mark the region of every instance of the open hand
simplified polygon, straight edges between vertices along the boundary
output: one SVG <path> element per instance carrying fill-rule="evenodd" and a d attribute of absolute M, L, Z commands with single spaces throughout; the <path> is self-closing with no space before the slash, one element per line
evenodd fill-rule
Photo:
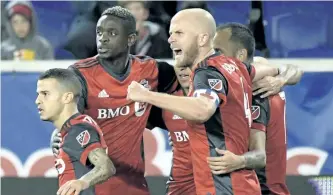
<path fill-rule="evenodd" d="M 212 173 L 217 175 L 222 174 L 224 174 L 232 172 L 238 169 L 243 168 L 242 165 L 244 160 L 243 160 L 241 156 L 236 155 L 233 153 L 229 151 L 225 150 L 221 150 L 216 148 L 217 153 L 223 156 L 213 157 L 209 157 L 208 156 L 207 161 Z"/>
<path fill-rule="evenodd" d="M 85 181 L 81 180 L 72 180 L 65 183 L 65 184 L 61 186 L 57 192 L 57 195 L 79 195 L 81 191 L 87 189 L 89 187 L 87 183 Z"/>
<path fill-rule="evenodd" d="M 269 97 L 267 96 L 278 94 L 281 90 L 285 83 L 284 79 L 278 76 L 276 77 L 267 76 L 262 79 L 254 83 L 253 84 L 253 95 L 262 94 L 260 97 L 262 98 Z"/>

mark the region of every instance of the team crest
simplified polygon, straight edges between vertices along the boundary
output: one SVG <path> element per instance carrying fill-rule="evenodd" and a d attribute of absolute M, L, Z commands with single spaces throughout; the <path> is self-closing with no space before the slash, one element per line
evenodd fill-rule
<path fill-rule="evenodd" d="M 218 91 L 222 90 L 222 85 L 223 87 L 222 81 L 219 79 L 208 79 L 209 86 L 212 87 L 210 88 Z"/>
<path fill-rule="evenodd" d="M 90 134 L 89 134 L 88 130 L 86 130 L 82 132 L 76 137 L 76 139 L 78 142 L 82 147 L 89 143 L 90 138 Z"/>
<path fill-rule="evenodd" d="M 252 120 L 255 120 L 259 118 L 260 114 L 260 107 L 258 106 L 252 106 L 251 109 L 252 116 Z"/>
<path fill-rule="evenodd" d="M 147 107 L 147 103 L 139 102 L 135 102 L 134 107 L 135 111 L 135 115 L 138 117 L 141 117 L 145 112 Z"/>
<path fill-rule="evenodd" d="M 144 79 L 140 81 L 140 84 L 146 88 L 150 90 L 151 90 L 151 87 L 146 79 Z"/>

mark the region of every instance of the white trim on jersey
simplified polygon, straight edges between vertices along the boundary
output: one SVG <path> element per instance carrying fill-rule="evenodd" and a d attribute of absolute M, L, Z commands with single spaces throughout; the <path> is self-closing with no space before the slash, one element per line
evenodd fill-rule
<path fill-rule="evenodd" d="M 200 97 L 202 93 L 203 94 L 208 95 L 214 99 L 211 100 L 213 100 L 217 108 L 219 105 L 221 100 L 220 99 L 216 92 L 212 90 L 208 89 L 198 89 L 194 91 L 193 96 L 194 97 Z"/>

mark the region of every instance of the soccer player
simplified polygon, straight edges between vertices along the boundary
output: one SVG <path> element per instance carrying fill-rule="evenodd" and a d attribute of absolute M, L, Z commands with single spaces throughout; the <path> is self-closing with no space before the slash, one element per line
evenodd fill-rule
<path fill-rule="evenodd" d="M 87 115 L 83 115 L 78 112 L 77 103 L 81 90 L 81 84 L 74 73 L 66 69 L 51 69 L 40 75 L 37 84 L 37 95 L 36 104 L 37 104 L 41 120 L 52 122 L 56 128 L 60 130 L 61 137 L 63 138 L 62 147 L 59 153 L 56 157 L 55 166 L 58 172 L 59 186 L 58 195 L 95 195 L 95 190 L 94 185 L 101 182 L 105 181 L 110 177 L 114 175 L 116 171 L 112 162 L 106 152 L 107 147 L 103 138 L 101 130 L 95 122 Z"/>
<path fill-rule="evenodd" d="M 178 85 L 177 79 L 172 66 L 166 63 L 157 61 L 147 56 L 134 56 L 129 54 L 130 48 L 134 43 L 136 39 L 136 23 L 133 15 L 126 9 L 117 6 L 105 10 L 98 21 L 96 29 L 96 38 L 98 55 L 94 57 L 82 60 L 70 67 L 76 74 L 81 82 L 83 90 L 79 103 L 79 111 L 89 114 L 98 124 L 101 128 L 108 148 L 108 154 L 113 161 L 117 171 L 116 175 L 105 182 L 96 186 L 97 194 L 100 195 L 119 194 L 128 195 L 144 195 L 149 194 L 147 183 L 144 177 L 144 162 L 141 155 L 143 137 L 143 133 L 146 126 L 151 107 L 149 104 L 130 101 L 126 100 L 127 92 L 127 87 L 132 81 L 136 81 L 148 89 L 154 91 L 167 92 L 171 92 L 175 91 Z M 54 137 L 51 141 L 55 142 Z"/>
<path fill-rule="evenodd" d="M 191 158 L 191 152 L 189 142 L 189 136 L 187 132 L 187 125 L 186 121 L 178 115 L 164 109 L 163 110 L 154 106 L 153 107 L 150 114 L 149 124 L 151 127 L 149 128 L 158 127 L 168 130 L 171 139 L 173 150 L 172 166 L 169 178 L 167 182 L 166 195 L 189 195 L 196 194 L 193 173 Z M 189 91 L 191 70 L 189 67 L 174 67 L 178 82 L 181 86 L 172 94 L 178 96 L 187 96 Z"/>
<path fill-rule="evenodd" d="M 251 136 L 257 136 L 265 140 L 264 144 L 266 151 L 266 168 L 256 170 L 261 186 L 262 194 L 272 194 L 285 195 L 290 194 L 285 181 L 286 175 L 286 152 L 287 148 L 286 137 L 285 110 L 285 96 L 281 88 L 284 84 L 296 84 L 300 79 L 302 75 L 302 71 L 295 66 L 288 65 L 286 73 L 294 76 L 287 76 L 291 78 L 287 81 L 282 77 L 269 77 L 254 83 L 255 89 L 259 89 L 253 99 L 252 112 L 253 122 L 251 132 Z M 244 62 L 260 61 L 267 64 L 269 60 L 259 57 L 253 58 L 255 46 L 255 41 L 252 32 L 244 25 L 236 23 L 228 23 L 218 27 L 214 42 L 215 48 L 221 49 L 227 55 L 238 59 Z M 236 158 L 226 160 L 218 159 L 211 159 L 211 164 L 214 164 L 213 171 L 218 174 L 224 169 L 223 163 L 233 164 L 237 164 Z M 244 164 L 237 168 L 259 168 L 257 163 L 260 159 L 259 155 L 257 158 L 253 158 L 253 162 L 248 165 Z M 256 149 L 261 147 L 250 144 L 250 150 Z M 272 87 L 266 94 L 261 93 L 269 87 Z M 276 94 L 267 98 L 265 97 L 272 94 Z M 265 98 L 259 98 L 261 95 Z"/>
<path fill-rule="evenodd" d="M 153 92 L 145 89 L 134 81 L 128 88 L 128 99 L 135 101 L 146 102 L 170 111 L 188 121 L 188 130 L 196 193 L 197 195 L 218 194 L 260 194 L 259 182 L 253 170 L 241 170 L 222 175 L 212 175 L 206 159 L 209 156 L 217 156 L 215 148 L 227 149 L 237 154 L 243 154 L 248 151 L 248 139 L 250 130 L 249 126 L 252 122 L 251 118 L 250 103 L 252 95 L 250 72 L 254 73 L 251 75 L 254 79 L 260 79 L 260 75 L 276 75 L 279 71 L 275 68 L 266 69 L 266 72 L 259 71 L 254 74 L 255 70 L 249 71 L 252 67 L 247 67 L 239 61 L 226 57 L 213 49 L 213 39 L 216 29 L 215 21 L 211 14 L 201 9 L 189 9 L 178 12 L 171 21 L 169 41 L 173 50 L 175 57 L 176 65 L 194 64 L 190 67 L 192 71 L 189 95 L 195 97 L 179 97 Z"/>

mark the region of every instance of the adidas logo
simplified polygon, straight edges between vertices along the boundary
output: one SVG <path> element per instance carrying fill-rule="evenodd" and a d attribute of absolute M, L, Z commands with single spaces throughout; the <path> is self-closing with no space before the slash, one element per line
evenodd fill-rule
<path fill-rule="evenodd" d="M 174 114 L 172 118 L 173 120 L 177 120 L 182 119 L 181 117 L 175 114 Z"/>
<path fill-rule="evenodd" d="M 104 89 L 101 91 L 100 92 L 98 95 L 99 98 L 108 98 L 109 96 Z"/>

